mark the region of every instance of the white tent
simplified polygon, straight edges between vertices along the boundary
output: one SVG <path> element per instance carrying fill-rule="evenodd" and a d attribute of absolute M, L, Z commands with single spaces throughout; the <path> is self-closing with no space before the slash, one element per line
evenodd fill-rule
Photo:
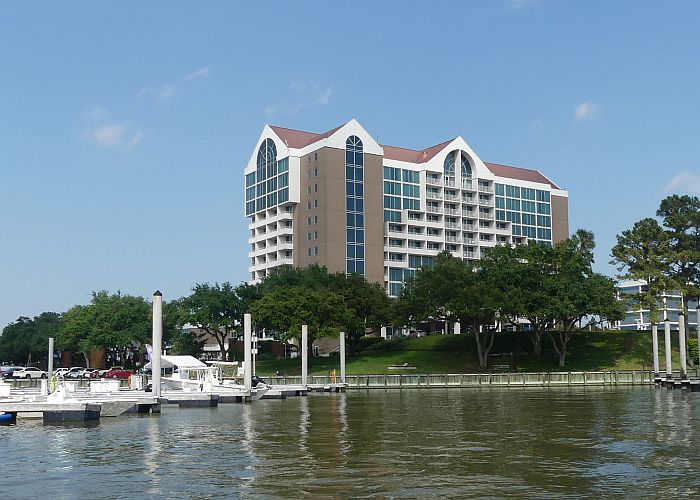
<path fill-rule="evenodd" d="M 207 368 L 206 364 L 192 356 L 181 356 L 161 355 L 161 365 L 163 369 L 171 369 L 175 370 L 179 369 L 198 368 Z M 144 369 L 151 369 L 151 361 L 145 365 Z"/>

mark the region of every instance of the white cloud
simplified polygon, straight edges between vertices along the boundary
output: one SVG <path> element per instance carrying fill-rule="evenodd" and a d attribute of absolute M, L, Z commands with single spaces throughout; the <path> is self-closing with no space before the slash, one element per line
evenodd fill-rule
<path fill-rule="evenodd" d="M 326 105 L 327 105 L 332 94 L 332 89 L 328 88 L 328 89 L 318 95 L 315 100 L 315 104 Z"/>
<path fill-rule="evenodd" d="M 582 102 L 576 106 L 575 111 L 575 120 L 580 121 L 589 120 L 596 116 L 598 112 L 598 105 L 595 103 L 586 102 Z"/>
<path fill-rule="evenodd" d="M 175 87 L 169 84 L 164 84 L 156 97 L 156 102 L 161 103 L 167 102 L 172 99 L 175 95 Z"/>
<path fill-rule="evenodd" d="M 209 76 L 209 72 L 210 70 L 209 66 L 204 66 L 185 76 L 184 75 L 184 80 L 203 79 L 207 78 Z"/>
<path fill-rule="evenodd" d="M 100 146 L 112 147 L 118 145 L 121 141 L 124 132 L 124 128 L 122 125 L 114 124 L 109 124 L 98 127 L 92 131 L 92 138 Z"/>
<path fill-rule="evenodd" d="M 700 195 L 700 173 L 691 172 L 686 170 L 679 173 L 670 180 L 665 187 L 665 193 L 684 193 L 692 195 Z"/>

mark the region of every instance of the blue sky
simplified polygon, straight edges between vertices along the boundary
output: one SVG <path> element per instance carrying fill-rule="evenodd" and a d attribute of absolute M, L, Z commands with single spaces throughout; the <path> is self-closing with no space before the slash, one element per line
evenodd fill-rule
<path fill-rule="evenodd" d="M 242 170 L 265 123 L 322 132 L 355 117 L 382 143 L 419 149 L 461 134 L 483 160 L 538 169 L 569 190 L 571 229 L 588 228 L 597 235 L 597 269 L 613 275 L 608 256 L 616 234 L 653 213 L 663 197 L 672 192 L 700 194 L 700 39 L 698 2 L 497 0 L 462 2 L 176 2 L 3 2 L 0 10 L 0 325 L 45 311 L 64 311 L 76 303 L 88 303 L 92 289 L 147 295 L 160 288 L 167 300 L 185 295 L 195 282 L 242 281 L 247 277 L 247 233 L 243 210 Z"/>

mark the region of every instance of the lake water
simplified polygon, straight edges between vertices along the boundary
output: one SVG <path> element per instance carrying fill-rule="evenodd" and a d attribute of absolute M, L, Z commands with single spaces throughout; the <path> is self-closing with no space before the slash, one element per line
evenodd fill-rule
<path fill-rule="evenodd" d="M 20 421 L 17 426 L 0 427 L 0 496 L 4 498 L 36 498 L 50 495 L 51 499 L 150 497 L 292 497 L 307 496 L 380 498 L 395 497 L 518 497 L 522 498 L 601 497 L 700 497 L 700 394 L 645 387 L 635 388 L 420 390 L 353 392 L 345 394 L 312 394 L 307 397 L 224 405 L 211 409 L 180 409 L 175 406 L 163 407 L 163 414 L 107 418 L 91 426 L 44 425 L 39 421 Z"/>

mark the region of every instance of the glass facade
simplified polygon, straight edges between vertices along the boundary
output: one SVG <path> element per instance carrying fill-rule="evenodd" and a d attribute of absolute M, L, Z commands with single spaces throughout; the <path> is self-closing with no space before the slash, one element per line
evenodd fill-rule
<path fill-rule="evenodd" d="M 256 171 L 246 175 L 245 180 L 246 185 L 245 196 L 245 211 L 247 217 L 257 212 L 274 207 L 289 200 L 289 161 L 288 157 L 277 162 L 277 153 L 275 143 L 270 139 L 266 139 L 259 148 L 257 158 Z"/>
<path fill-rule="evenodd" d="M 383 190 L 384 222 L 401 222 L 401 210 L 421 211 L 419 176 L 419 172 L 411 170 L 385 166 L 383 168 L 384 188 Z"/>
<path fill-rule="evenodd" d="M 539 190 L 511 185 L 495 183 L 495 193 L 496 221 L 511 221 L 511 232 L 513 236 L 523 236 L 547 244 L 552 245 L 550 192 L 545 190 Z"/>
<path fill-rule="evenodd" d="M 346 272 L 364 274 L 365 270 L 364 221 L 364 171 L 363 142 L 356 136 L 350 136 L 346 142 L 345 182 L 346 188 Z"/>

